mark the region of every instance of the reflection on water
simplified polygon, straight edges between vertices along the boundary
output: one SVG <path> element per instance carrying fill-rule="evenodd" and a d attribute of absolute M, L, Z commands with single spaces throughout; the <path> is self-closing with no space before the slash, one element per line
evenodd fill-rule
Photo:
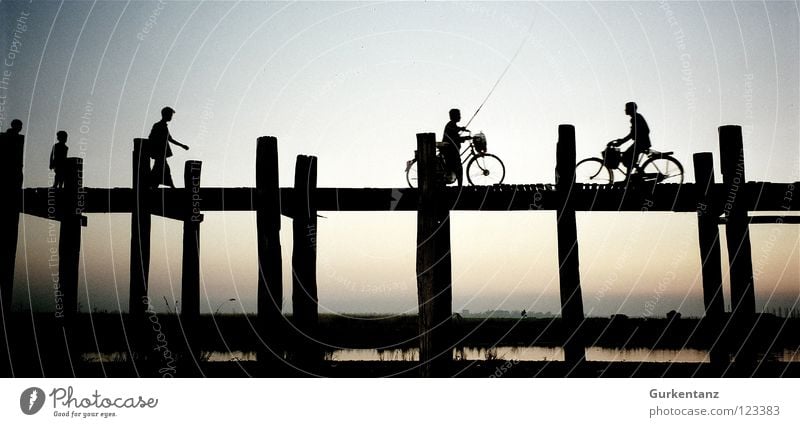
<path fill-rule="evenodd" d="M 591 347 L 586 350 L 587 361 L 625 362 L 708 363 L 709 359 L 709 351 L 685 348 L 678 350 L 659 349 L 653 350 L 644 348 L 634 349 L 619 349 L 596 347 Z M 457 360 L 496 360 L 539 361 L 564 361 L 564 353 L 562 347 L 551 347 L 535 346 L 531 347 L 509 346 L 500 346 L 491 348 L 477 347 L 465 347 L 454 350 L 453 357 Z M 340 349 L 325 354 L 325 360 L 334 361 L 419 361 L 419 351 L 416 347 L 403 349 Z M 256 361 L 256 352 L 230 351 L 232 352 L 204 352 L 200 357 L 201 361 L 219 362 L 242 361 Z M 83 353 L 82 360 L 90 362 L 123 362 L 127 360 L 126 353 L 116 352 L 114 353 Z M 800 348 L 796 349 L 787 349 L 769 355 L 768 360 L 783 362 L 800 362 Z"/>
<path fill-rule="evenodd" d="M 615 349 L 596 347 L 587 348 L 587 360 L 592 361 L 680 362 L 709 362 L 708 351 L 692 349 L 671 350 L 631 349 Z M 459 348 L 454 351 L 454 359 L 459 360 L 493 360 L 544 361 L 564 361 L 564 349 L 560 347 L 543 347 L 539 346 L 529 347 L 507 346 L 500 346 L 488 349 L 473 347 Z M 417 348 L 408 349 L 388 349 L 384 350 L 370 349 L 344 349 L 335 351 L 326 355 L 326 360 L 343 361 L 419 361 L 419 352 Z"/>

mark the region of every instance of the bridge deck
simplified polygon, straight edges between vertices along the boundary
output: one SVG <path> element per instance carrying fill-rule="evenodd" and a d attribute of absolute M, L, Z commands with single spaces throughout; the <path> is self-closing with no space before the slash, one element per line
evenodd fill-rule
<path fill-rule="evenodd" d="M 660 184 L 643 189 L 627 189 L 611 186 L 581 185 L 573 189 L 574 206 L 577 211 L 602 212 L 607 211 L 690 212 L 696 211 L 696 183 L 684 184 Z M 453 211 L 556 210 L 559 206 L 561 198 L 552 184 L 524 184 L 515 185 L 448 187 L 441 194 Z M 409 188 L 318 188 L 317 193 L 318 211 L 416 211 L 418 202 L 418 190 Z M 798 183 L 772 183 L 750 182 L 745 185 L 747 211 L 771 211 L 786 212 L 800 210 L 800 202 L 792 194 Z M 255 211 L 256 188 L 247 187 L 204 187 L 199 190 L 200 208 L 203 212 L 222 211 Z M 87 188 L 79 195 L 84 213 L 130 213 L 135 200 L 132 188 Z M 184 188 L 149 190 L 147 196 L 153 213 L 180 219 L 189 204 L 189 195 Z M 52 218 L 57 208 L 60 191 L 47 188 L 28 188 L 23 190 L 23 213 L 48 218 L 48 207 Z M 294 188 L 281 188 L 282 214 L 292 217 Z M 717 210 L 721 211 L 727 202 L 722 184 L 717 184 Z"/>

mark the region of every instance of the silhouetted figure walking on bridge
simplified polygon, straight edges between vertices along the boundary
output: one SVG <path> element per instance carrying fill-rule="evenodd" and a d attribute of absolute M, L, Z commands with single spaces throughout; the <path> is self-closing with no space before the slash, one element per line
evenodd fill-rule
<path fill-rule="evenodd" d="M 171 188 L 175 187 L 171 177 L 171 173 L 167 162 L 167 158 L 172 156 L 172 151 L 168 143 L 172 143 L 188 151 L 189 147 L 173 139 L 170 134 L 167 123 L 172 120 L 175 110 L 170 107 L 164 107 L 161 111 L 162 119 L 158 122 L 154 124 L 148 137 L 149 151 L 150 155 L 154 160 L 154 164 L 152 169 L 149 183 L 151 188 L 157 188 L 161 185 L 165 185 Z"/>
<path fill-rule="evenodd" d="M 66 144 L 68 137 L 68 133 L 62 130 L 56 133 L 57 141 L 54 145 L 51 151 L 49 165 L 49 169 L 54 171 L 55 173 L 53 188 L 64 188 L 65 174 L 64 168 L 66 164 L 66 160 L 68 153 L 68 148 Z"/>
<path fill-rule="evenodd" d="M 627 169 L 626 180 L 632 175 L 634 167 L 638 168 L 638 159 L 640 154 L 648 152 L 651 146 L 651 142 L 649 136 L 650 130 L 643 116 L 638 113 L 638 105 L 634 102 L 629 102 L 625 104 L 625 113 L 631 117 L 631 128 L 629 134 L 622 138 L 616 140 L 609 145 L 617 147 L 630 140 L 635 141 L 632 145 L 622 153 L 621 160 Z"/>
<path fill-rule="evenodd" d="M 449 114 L 450 120 L 446 125 L 443 132 L 442 146 L 440 150 L 445 159 L 445 163 L 450 173 L 455 173 L 459 187 L 462 186 L 463 178 L 463 169 L 461 161 L 461 155 L 460 151 L 462 142 L 471 138 L 460 135 L 460 132 L 468 130 L 464 127 L 457 126 L 462 117 L 459 109 L 450 109 Z"/>

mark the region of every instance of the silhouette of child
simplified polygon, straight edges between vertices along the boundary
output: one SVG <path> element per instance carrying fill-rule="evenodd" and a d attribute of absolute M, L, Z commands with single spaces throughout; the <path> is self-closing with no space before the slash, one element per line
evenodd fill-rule
<path fill-rule="evenodd" d="M 63 188 L 65 181 L 65 168 L 68 149 L 66 144 L 68 137 L 68 133 L 62 130 L 57 132 L 57 141 L 52 148 L 50 156 L 49 168 L 55 171 L 55 176 L 53 186 L 53 188 Z"/>
<path fill-rule="evenodd" d="M 12 135 L 19 135 L 21 132 L 23 125 L 22 121 L 18 119 L 15 119 L 11 121 L 11 127 L 5 131 L 5 134 Z"/>

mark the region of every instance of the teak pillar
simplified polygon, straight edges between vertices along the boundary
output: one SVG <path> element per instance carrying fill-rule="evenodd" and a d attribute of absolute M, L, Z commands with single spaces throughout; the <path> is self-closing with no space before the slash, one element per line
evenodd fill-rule
<path fill-rule="evenodd" d="M 63 295 L 63 313 L 56 312 L 56 317 L 63 317 L 67 324 L 71 324 L 77 313 L 78 285 L 81 241 L 81 227 L 85 224 L 86 218 L 82 216 L 85 203 L 82 179 L 83 171 L 82 159 L 72 157 L 66 159 L 64 188 L 59 201 L 60 221 L 58 272 L 59 270 L 59 289 Z"/>
<path fill-rule="evenodd" d="M 189 354 L 200 354 L 196 339 L 199 331 L 200 297 L 200 266 L 199 259 L 200 237 L 200 224 L 204 218 L 201 212 L 200 182 L 202 162 L 197 160 L 190 160 L 185 162 L 184 175 L 185 199 L 186 209 L 183 220 L 182 288 L 181 293 L 180 318 L 188 349 Z"/>
<path fill-rule="evenodd" d="M 50 359 L 55 362 L 54 366 L 57 370 L 56 376 L 73 376 L 74 365 L 79 359 L 77 344 L 79 331 L 77 322 L 78 308 L 78 286 L 81 244 L 81 227 L 86 225 L 86 217 L 82 216 L 85 205 L 85 193 L 83 189 L 83 166 L 81 158 L 70 157 L 66 159 L 64 170 L 64 187 L 57 199 L 57 217 L 60 222 L 58 246 L 58 295 L 63 303 L 56 305 L 55 313 L 63 340 L 63 353 Z"/>
<path fill-rule="evenodd" d="M 133 177 L 132 183 L 131 236 L 130 266 L 129 323 L 131 339 L 128 344 L 134 347 L 147 344 L 145 312 L 149 307 L 148 290 L 150 259 L 151 217 L 149 202 L 150 160 L 145 150 L 147 139 L 134 139 L 132 162 Z M 137 354 L 137 348 L 131 348 L 131 353 Z"/>
<path fill-rule="evenodd" d="M 747 337 L 751 334 L 755 318 L 755 296 L 747 204 L 750 196 L 746 190 L 745 164 L 741 126 L 719 126 L 719 136 L 721 171 L 723 176 L 724 192 L 722 199 L 723 207 L 722 211 L 727 220 L 725 228 L 730 269 L 731 299 L 731 335 L 735 337 L 733 350 L 738 353 L 737 361 L 751 362 L 755 355 Z"/>
<path fill-rule="evenodd" d="M 0 241 L 0 374 L 9 374 L 13 372 L 9 363 L 9 343 L 5 339 L 12 334 L 8 328 L 12 328 L 11 315 L 11 306 L 13 295 L 14 272 L 19 226 L 19 218 L 22 205 L 22 193 L 24 136 L 0 133 L 0 147 L 3 151 L 3 165 L 0 169 L 0 190 L 4 198 L 4 205 L 0 212 L 0 232 L 4 237 Z"/>
<path fill-rule="evenodd" d="M 712 363 L 717 364 L 726 362 L 727 356 L 721 336 L 724 312 L 723 289 L 721 263 L 719 225 L 719 207 L 716 201 L 714 171 L 712 154 L 708 152 L 695 153 L 693 158 L 696 181 L 696 192 L 698 231 L 698 239 L 701 259 L 702 282 L 705 317 L 703 321 L 706 325 L 704 329 L 707 333 L 706 339 L 711 343 L 710 356 Z"/>
<path fill-rule="evenodd" d="M 298 336 L 297 357 L 299 361 L 316 362 L 321 356 L 317 342 L 318 312 L 318 302 L 316 272 L 317 255 L 316 250 L 317 228 L 316 186 L 317 176 L 317 157 L 299 155 L 296 162 L 293 203 L 293 239 L 292 270 L 293 282 L 292 291 L 293 317 Z"/>
<path fill-rule="evenodd" d="M 584 320 L 584 314 L 579 269 L 579 256 L 576 221 L 576 216 L 571 194 L 575 183 L 575 168 L 576 162 L 575 139 L 575 128 L 571 125 L 561 124 L 558 129 L 558 134 L 556 168 L 556 187 L 559 203 L 557 211 L 557 230 L 561 310 L 564 339 L 565 362 L 570 365 L 578 364 L 585 359 L 585 348 L 580 328 Z"/>
<path fill-rule="evenodd" d="M 419 199 L 417 223 L 417 260 L 416 264 L 419 312 L 418 317 L 420 341 L 420 374 L 424 377 L 445 376 L 448 372 L 448 368 L 452 361 L 451 319 L 452 315 L 452 292 L 449 208 L 442 198 L 445 184 L 437 169 L 436 144 L 435 134 L 431 133 L 417 134 Z"/>
<path fill-rule="evenodd" d="M 257 227 L 258 273 L 257 304 L 257 331 L 267 347 L 257 353 L 260 362 L 283 358 L 284 338 L 285 321 L 282 313 L 283 295 L 282 272 L 282 259 L 280 238 L 281 218 L 281 202 L 278 175 L 278 161 L 277 138 L 269 136 L 264 136 L 257 139 L 256 162 L 256 189 L 255 200 Z"/>

